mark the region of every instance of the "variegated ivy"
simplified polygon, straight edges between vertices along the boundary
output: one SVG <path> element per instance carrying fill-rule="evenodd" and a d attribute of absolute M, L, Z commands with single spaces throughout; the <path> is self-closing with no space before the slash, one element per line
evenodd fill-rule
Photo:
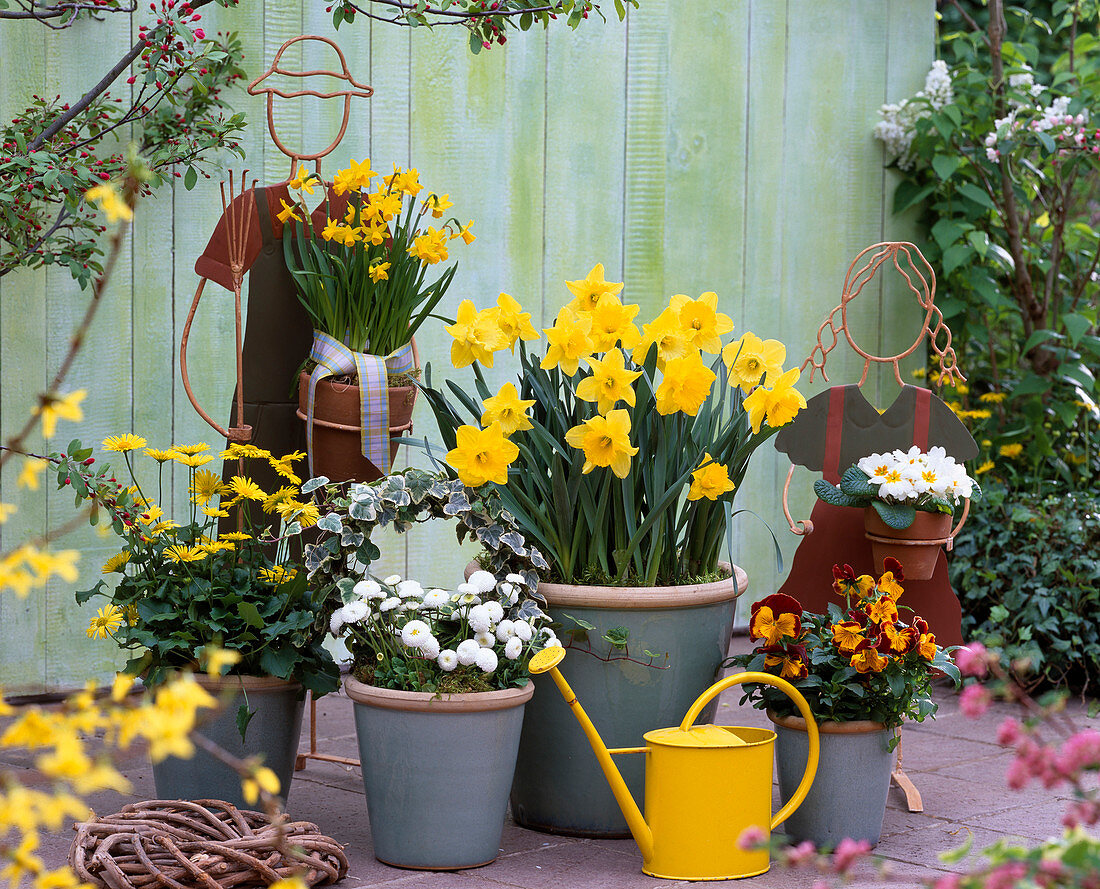
<path fill-rule="evenodd" d="M 327 627 L 331 613 L 353 597 L 352 589 L 381 553 L 369 537 L 376 527 L 392 527 L 400 532 L 432 519 L 454 519 L 458 539 L 461 544 L 467 537 L 476 538 L 487 554 L 483 566 L 500 580 L 510 575 L 522 576 L 525 595 L 545 604 L 537 593 L 538 573 L 549 566 L 538 548 L 528 545 L 514 517 L 502 505 L 499 494 L 490 486 L 471 488 L 442 474 L 411 468 L 371 483 L 336 484 L 323 477 L 311 479 L 300 488 L 303 494 L 313 493 L 320 508 L 317 542 L 306 547 L 305 559 L 309 580 L 324 590 L 323 609 L 316 619 Z"/>

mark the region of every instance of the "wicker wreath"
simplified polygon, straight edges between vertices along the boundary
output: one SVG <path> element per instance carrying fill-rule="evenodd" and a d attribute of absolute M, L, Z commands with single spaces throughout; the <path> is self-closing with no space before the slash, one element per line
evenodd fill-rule
<path fill-rule="evenodd" d="M 309 886 L 335 883 L 346 875 L 349 864 L 340 843 L 320 833 L 316 824 L 290 821 L 285 814 L 273 819 L 263 813 L 239 810 L 222 800 L 154 800 L 127 805 L 117 813 L 74 825 L 77 835 L 69 851 L 69 865 L 81 881 L 114 889 L 149 889 L 153 887 L 223 889 L 246 889 L 270 884 L 297 873 Z"/>

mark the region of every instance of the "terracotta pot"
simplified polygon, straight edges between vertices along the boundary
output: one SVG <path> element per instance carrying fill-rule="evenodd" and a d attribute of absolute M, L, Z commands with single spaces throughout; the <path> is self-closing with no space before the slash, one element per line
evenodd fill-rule
<path fill-rule="evenodd" d="M 951 514 L 917 511 L 913 524 L 908 528 L 899 530 L 887 526 L 872 506 L 864 509 L 864 520 L 866 535 L 871 542 L 876 569 L 881 569 L 885 558 L 891 556 L 901 562 L 906 578 L 916 580 L 926 580 L 932 577 L 941 546 L 946 543 L 951 529 L 952 518 Z"/>
<path fill-rule="evenodd" d="M 324 378 L 316 384 L 312 444 L 312 475 L 328 477 L 332 481 L 370 482 L 382 477 L 382 471 L 362 454 L 360 398 L 359 386 Z M 389 388 L 389 428 L 392 437 L 412 430 L 412 415 L 417 393 L 415 386 Z M 305 422 L 307 416 L 309 375 L 302 371 L 299 380 L 299 407 L 296 415 Z M 390 443 L 391 461 L 396 457 L 399 445 Z"/>
<path fill-rule="evenodd" d="M 525 706 L 534 693 L 534 685 L 482 693 L 446 695 L 375 688 L 347 677 L 344 689 L 354 703 L 357 734 L 375 858 L 389 865 L 414 869 L 453 870 L 489 864 L 499 853 Z"/>
<path fill-rule="evenodd" d="M 728 651 L 736 601 L 748 586 L 745 572 L 734 566 L 730 577 L 718 582 L 675 587 L 635 588 L 538 584 L 562 640 L 571 650 L 560 668 L 610 747 L 632 747 L 641 744 L 645 731 L 679 723 L 695 698 L 713 682 Z M 629 837 L 628 827 L 585 736 L 549 677 L 539 676 L 533 678 L 538 691 L 525 716 L 511 796 L 513 819 L 521 826 L 558 834 L 594 837 Z M 636 800 L 644 799 L 645 756 L 621 757 L 616 761 Z M 629 633 L 627 657 L 601 637 L 611 629 L 625 626 Z M 594 625 L 585 642 L 569 641 L 567 631 L 578 626 L 572 618 Z M 699 717 L 701 722 L 712 721 L 715 703 Z M 656 655 L 651 664 L 646 649 Z"/>
<path fill-rule="evenodd" d="M 809 840 L 819 847 L 834 847 L 846 837 L 875 845 L 880 837 L 896 753 L 890 746 L 897 730 L 870 721 L 832 722 L 819 722 L 819 762 L 813 785 L 800 807 L 787 818 L 783 831 L 794 843 Z M 808 740 L 805 721 L 801 717 L 779 716 L 769 710 L 766 714 L 776 727 L 776 761 L 781 800 L 789 799 L 800 782 L 807 758 Z"/>

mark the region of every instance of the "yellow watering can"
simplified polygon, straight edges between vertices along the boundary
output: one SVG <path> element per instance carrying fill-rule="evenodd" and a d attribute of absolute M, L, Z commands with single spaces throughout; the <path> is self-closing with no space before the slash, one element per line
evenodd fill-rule
<path fill-rule="evenodd" d="M 787 681 L 767 673 L 745 672 L 718 681 L 696 699 L 679 726 L 652 730 L 645 734 L 646 747 L 608 749 L 557 666 L 566 651 L 557 645 L 534 654 L 528 667 L 531 674 L 549 673 L 584 730 L 643 856 L 643 872 L 654 877 L 682 880 L 720 880 L 756 876 L 770 869 L 770 857 L 766 843 L 749 850 L 739 848 L 738 839 L 747 828 L 758 827 L 769 838 L 770 831 L 795 811 L 808 793 L 817 769 L 819 753 L 818 730 L 805 698 Z M 771 684 L 791 697 L 808 726 L 809 755 L 804 776 L 793 796 L 774 817 L 771 813 L 773 747 L 776 736 L 771 730 L 736 726 L 693 725 L 704 706 L 725 689 L 746 682 Z M 645 811 L 649 821 L 643 816 L 614 763 L 612 754 L 646 753 Z"/>

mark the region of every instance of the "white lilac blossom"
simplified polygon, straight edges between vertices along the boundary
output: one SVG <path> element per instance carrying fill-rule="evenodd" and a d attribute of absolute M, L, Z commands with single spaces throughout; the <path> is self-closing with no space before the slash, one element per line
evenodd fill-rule
<path fill-rule="evenodd" d="M 483 570 L 479 570 L 472 573 L 466 582 L 475 589 L 479 593 L 487 593 L 495 589 L 497 581 L 494 575 L 490 572 Z"/>
<path fill-rule="evenodd" d="M 476 655 L 475 662 L 478 668 L 487 673 L 491 673 L 495 671 L 499 662 L 498 656 L 492 648 L 480 648 Z"/>
<path fill-rule="evenodd" d="M 896 157 L 898 166 L 902 170 L 910 170 L 914 161 L 910 153 L 911 146 L 916 130 L 917 121 L 953 102 L 953 90 L 950 74 L 944 61 L 936 59 L 926 77 L 924 89 L 920 91 L 911 99 L 894 104 L 884 104 L 878 112 L 882 120 L 874 127 L 874 135 L 883 142 L 888 153 Z"/>
<path fill-rule="evenodd" d="M 456 653 L 458 661 L 461 665 L 468 666 L 474 664 L 481 647 L 474 639 L 465 639 L 457 646 Z"/>

